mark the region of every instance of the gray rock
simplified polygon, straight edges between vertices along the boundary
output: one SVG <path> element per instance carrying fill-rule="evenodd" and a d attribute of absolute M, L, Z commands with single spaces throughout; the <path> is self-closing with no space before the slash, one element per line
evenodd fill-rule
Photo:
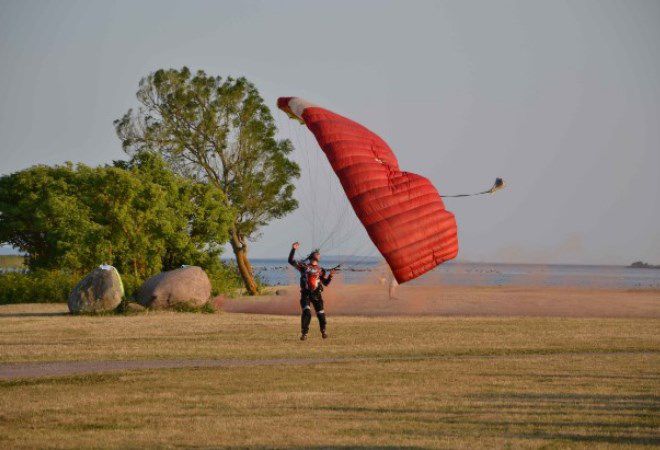
<path fill-rule="evenodd" d="M 102 266 L 95 269 L 81 280 L 74 288 L 70 294 L 68 300 L 68 307 L 70 312 L 74 314 L 81 313 L 92 313 L 112 311 L 119 305 L 124 294 L 124 290 L 120 275 L 114 267 L 110 266 Z"/>
<path fill-rule="evenodd" d="M 160 273 L 146 280 L 140 288 L 137 295 L 137 302 L 146 307 L 157 309 L 164 309 L 172 307 L 183 306 L 195 308 L 201 307 L 209 301 L 211 294 L 211 283 L 204 270 L 196 266 L 186 266 L 181 268 Z"/>

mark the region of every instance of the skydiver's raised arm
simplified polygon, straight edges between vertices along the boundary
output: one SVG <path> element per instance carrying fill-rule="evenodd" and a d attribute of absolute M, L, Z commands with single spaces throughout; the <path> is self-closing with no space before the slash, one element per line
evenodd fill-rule
<path fill-rule="evenodd" d="M 299 242 L 294 242 L 296 243 L 293 243 L 290 251 L 288 259 L 288 263 L 294 267 L 298 270 L 300 270 L 301 266 L 299 262 L 294 259 L 295 252 L 299 246 Z"/>

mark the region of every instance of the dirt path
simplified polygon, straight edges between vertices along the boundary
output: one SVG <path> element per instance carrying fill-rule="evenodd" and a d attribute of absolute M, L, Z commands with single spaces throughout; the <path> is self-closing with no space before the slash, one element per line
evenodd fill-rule
<path fill-rule="evenodd" d="M 395 291 L 395 297 L 389 299 L 387 288 L 382 286 L 362 285 L 337 285 L 324 291 L 326 312 L 331 316 L 343 315 L 354 316 L 461 316 L 484 317 L 565 317 L 588 318 L 660 318 L 660 290 L 613 290 L 560 287 L 553 288 L 541 287 L 473 287 L 451 286 L 399 286 Z M 218 299 L 217 305 L 227 312 L 286 315 L 300 315 L 298 288 L 292 287 L 282 287 L 277 290 L 277 295 L 260 297 L 225 299 Z"/>

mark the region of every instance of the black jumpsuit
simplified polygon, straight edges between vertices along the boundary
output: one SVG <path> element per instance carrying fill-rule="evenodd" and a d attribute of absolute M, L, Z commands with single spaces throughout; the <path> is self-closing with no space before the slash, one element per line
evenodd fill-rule
<path fill-rule="evenodd" d="M 292 248 L 289 255 L 288 262 L 300 272 L 300 281 L 301 295 L 300 304 L 302 309 L 301 322 L 301 326 L 302 334 L 308 334 L 311 318 L 310 303 L 313 305 L 320 325 L 321 332 L 324 332 L 326 328 L 326 321 L 322 295 L 323 287 L 328 285 L 332 279 L 332 274 L 326 274 L 326 270 L 316 265 L 302 263 L 294 259 L 295 249 Z"/>

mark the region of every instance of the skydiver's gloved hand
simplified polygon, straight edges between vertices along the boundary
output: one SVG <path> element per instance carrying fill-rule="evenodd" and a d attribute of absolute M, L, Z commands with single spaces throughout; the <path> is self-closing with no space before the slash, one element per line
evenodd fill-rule
<path fill-rule="evenodd" d="M 294 258 L 296 250 L 300 247 L 298 242 L 294 242 L 291 247 L 291 248 L 288 259 L 288 263 L 293 266 L 298 270 L 300 270 L 301 266 L 300 265 Z"/>

